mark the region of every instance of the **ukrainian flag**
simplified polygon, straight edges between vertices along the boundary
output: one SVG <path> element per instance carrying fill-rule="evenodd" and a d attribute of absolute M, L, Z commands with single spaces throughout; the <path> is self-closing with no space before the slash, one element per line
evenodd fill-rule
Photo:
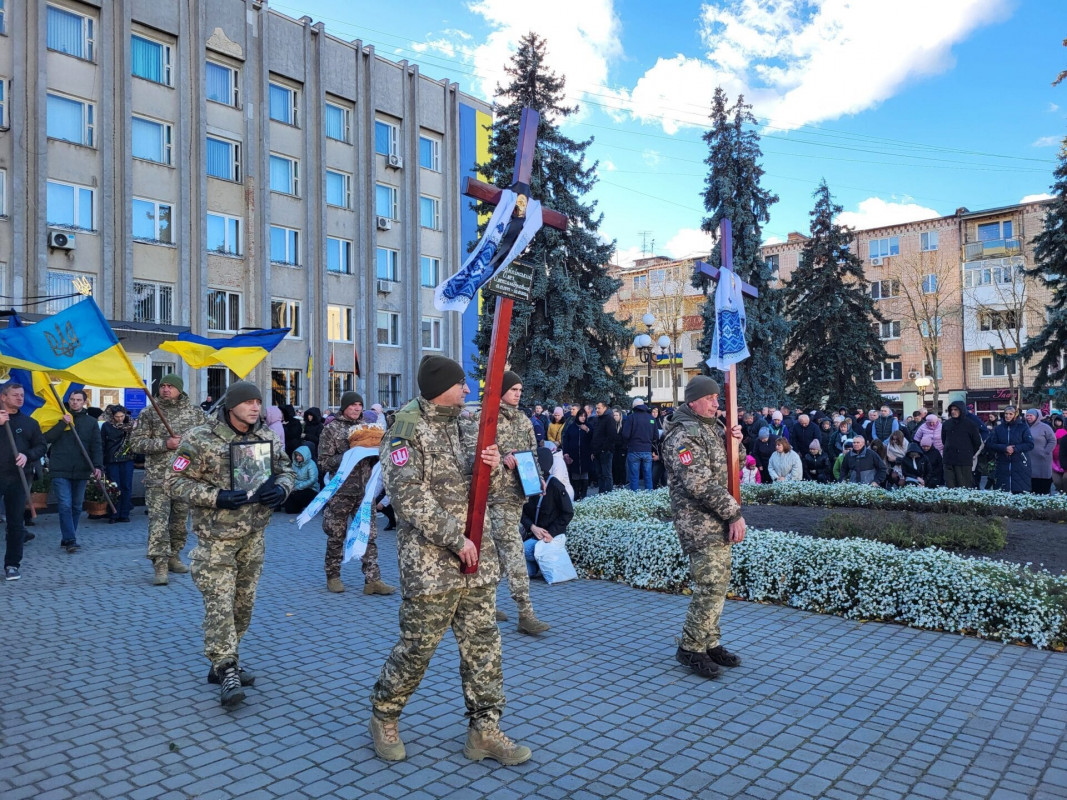
<path fill-rule="evenodd" d="M 65 378 L 69 381 L 105 387 L 144 388 L 145 384 L 93 299 L 88 297 L 65 310 L 31 325 L 14 326 L 0 331 L 0 367 L 46 373 L 51 377 Z"/>
<path fill-rule="evenodd" d="M 255 330 L 228 338 L 208 338 L 189 333 L 180 333 L 175 341 L 163 343 L 159 349 L 177 354 L 194 369 L 222 363 L 243 379 L 251 371 L 289 334 L 289 328 Z"/>

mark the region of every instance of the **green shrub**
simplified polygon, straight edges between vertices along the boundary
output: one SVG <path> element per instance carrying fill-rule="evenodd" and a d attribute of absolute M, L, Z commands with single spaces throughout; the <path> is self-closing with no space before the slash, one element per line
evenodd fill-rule
<path fill-rule="evenodd" d="M 816 535 L 830 539 L 859 538 L 882 542 L 904 548 L 938 547 L 949 550 L 974 550 L 985 553 L 992 553 L 1003 549 L 1007 543 L 1007 528 L 1003 519 L 995 517 L 981 517 L 952 514 L 925 515 L 908 512 L 891 513 L 873 511 L 860 514 L 832 513 L 823 518 L 816 527 Z"/>

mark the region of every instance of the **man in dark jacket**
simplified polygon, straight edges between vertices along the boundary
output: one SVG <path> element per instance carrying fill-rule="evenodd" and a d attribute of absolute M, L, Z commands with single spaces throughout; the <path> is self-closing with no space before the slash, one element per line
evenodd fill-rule
<path fill-rule="evenodd" d="M 652 444 L 657 431 L 657 427 L 649 409 L 642 398 L 635 398 L 633 402 L 633 410 L 623 421 L 621 435 L 627 449 L 626 459 L 629 488 L 634 491 L 638 491 L 642 482 L 647 490 L 653 490 L 652 475 Z"/>
<path fill-rule="evenodd" d="M 618 435 L 613 417 L 606 402 L 601 401 L 596 404 L 596 416 L 594 420 L 589 420 L 592 424 L 592 432 L 590 448 L 598 468 L 598 492 L 603 493 L 613 490 L 612 470 L 615 447 Z M 542 444 L 540 439 L 537 444 Z"/>
<path fill-rule="evenodd" d="M 76 535 L 87 483 L 90 477 L 98 478 L 102 475 L 103 455 L 100 429 L 96 421 L 86 410 L 86 396 L 84 391 L 76 390 L 68 395 L 67 404 L 69 410 L 58 423 L 44 435 L 51 446 L 49 464 L 57 499 L 61 536 L 60 546 L 66 548 L 68 553 L 75 553 L 79 548 Z M 88 453 L 91 465 L 87 462 L 81 447 Z"/>
<path fill-rule="evenodd" d="M 962 403 L 955 401 L 949 405 L 949 416 L 942 426 L 943 457 L 945 486 L 949 488 L 972 488 L 974 484 L 972 472 L 974 457 L 981 446 L 982 442 L 978 428 L 965 413 Z"/>
<path fill-rule="evenodd" d="M 855 435 L 853 442 L 853 450 L 845 453 L 840 472 L 840 481 L 845 482 L 882 486 L 887 476 L 887 468 L 885 463 L 874 451 L 867 447 L 865 438 L 861 435 Z"/>
<path fill-rule="evenodd" d="M 20 412 L 25 400 L 25 388 L 17 382 L 9 381 L 0 390 L 0 428 L 8 424 L 15 443 L 14 452 L 6 430 L 0 434 L 0 495 L 2 495 L 7 523 L 4 565 L 5 569 L 5 580 L 18 580 L 21 576 L 20 571 L 24 540 L 26 535 L 23 512 L 27 498 L 22 480 L 19 476 L 20 469 L 25 474 L 39 461 L 46 451 L 46 444 L 38 424 L 33 418 Z"/>
<path fill-rule="evenodd" d="M 811 442 L 819 438 L 819 431 L 817 427 L 811 423 L 809 415 L 805 414 L 800 414 L 792 429 L 790 439 L 790 443 L 793 449 L 797 451 L 802 457 L 808 453 Z"/>

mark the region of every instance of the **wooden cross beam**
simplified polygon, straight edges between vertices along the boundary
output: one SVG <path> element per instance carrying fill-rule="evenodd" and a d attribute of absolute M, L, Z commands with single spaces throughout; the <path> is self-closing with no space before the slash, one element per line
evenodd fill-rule
<path fill-rule="evenodd" d="M 724 388 L 726 407 L 725 411 L 727 423 L 726 427 L 727 481 L 728 489 L 737 502 L 741 503 L 739 453 L 737 441 L 730 435 L 731 425 L 738 424 L 737 415 L 737 392 L 736 365 L 731 365 L 725 374 L 725 383 Z M 719 240 L 720 244 L 720 257 L 723 267 L 732 271 L 733 252 L 731 223 L 729 219 L 723 218 L 720 222 Z M 695 265 L 697 273 L 714 281 L 719 281 L 720 270 L 699 260 Z M 759 296 L 756 288 L 742 281 L 742 296 L 755 299 Z"/>
<path fill-rule="evenodd" d="M 484 449 L 495 442 L 501 398 L 502 379 L 507 359 L 510 328 L 514 302 L 513 298 L 497 295 L 488 364 L 486 371 L 476 452 L 480 454 Z M 519 193 L 528 193 L 536 146 L 539 115 L 534 109 L 524 108 L 521 117 L 512 188 Z M 474 462 L 465 533 L 474 543 L 480 552 L 481 541 L 489 490 L 490 468 L 477 456 Z M 502 195 L 501 189 L 474 179 L 465 178 L 462 189 L 465 195 L 495 205 Z M 565 215 L 543 208 L 542 213 L 543 223 L 559 230 L 565 230 L 569 220 Z M 524 215 L 526 205 L 516 204 L 513 220 Z M 463 567 L 463 573 L 474 574 L 478 566 L 476 562 L 472 567 Z M 506 253 L 511 246 L 502 242 L 497 251 Z"/>

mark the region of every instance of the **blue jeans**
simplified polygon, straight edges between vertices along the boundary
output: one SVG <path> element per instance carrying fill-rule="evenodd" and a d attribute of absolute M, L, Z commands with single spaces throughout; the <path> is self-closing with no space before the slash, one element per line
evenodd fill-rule
<path fill-rule="evenodd" d="M 596 458 L 599 466 L 598 485 L 598 493 L 604 493 L 613 490 L 613 452 L 609 451 L 597 454 Z"/>
<path fill-rule="evenodd" d="M 132 495 L 134 468 L 134 460 L 117 462 L 106 465 L 107 478 L 118 485 L 120 492 L 120 496 L 116 506 L 116 513 L 110 517 L 128 519 L 132 510 Z"/>
<path fill-rule="evenodd" d="M 530 577 L 535 577 L 540 574 L 540 570 L 536 561 L 534 554 L 535 547 L 538 541 L 536 537 L 523 541 L 523 546 L 528 575 Z"/>
<path fill-rule="evenodd" d="M 627 469 L 630 489 L 637 492 L 640 488 L 640 483 L 643 479 L 646 489 L 650 491 L 653 489 L 652 474 L 652 457 L 651 452 L 640 453 L 628 452 L 626 458 Z"/>
<path fill-rule="evenodd" d="M 76 533 L 83 505 L 87 479 L 71 479 L 59 477 L 53 477 L 53 485 L 56 494 L 61 532 L 61 545 L 76 544 Z"/>

